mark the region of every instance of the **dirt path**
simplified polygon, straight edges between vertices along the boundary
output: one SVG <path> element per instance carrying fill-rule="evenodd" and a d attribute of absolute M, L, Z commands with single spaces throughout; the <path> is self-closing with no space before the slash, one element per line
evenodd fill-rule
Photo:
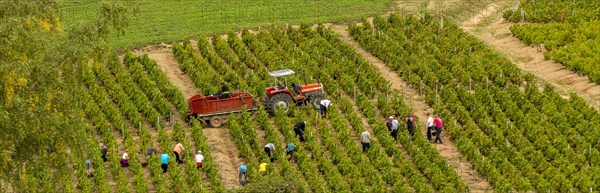
<path fill-rule="evenodd" d="M 387 67 L 384 62 L 383 62 L 362 48 L 359 43 L 352 39 L 347 29 L 347 25 L 331 25 L 330 28 L 337 32 L 341 37 L 341 39 L 355 48 L 359 54 L 377 68 L 382 76 L 391 83 L 391 89 L 401 93 L 406 99 L 408 104 L 419 118 L 419 120 L 427 120 L 426 113 L 434 110 L 427 105 L 419 94 L 414 90 L 396 73 Z M 442 136 L 443 144 L 437 144 L 433 145 L 438 151 L 459 175 L 468 186 L 471 192 L 484 192 L 493 190 L 485 178 L 484 178 L 473 168 L 470 162 L 463 160 L 457 148 L 447 136 Z M 421 134 L 425 135 L 426 131 L 423 129 Z"/>
<path fill-rule="evenodd" d="M 524 44 L 517 38 L 513 36 L 509 29 L 511 23 L 507 23 L 502 17 L 502 11 L 511 7 L 504 5 L 495 3 L 491 3 L 484 9 L 478 12 L 471 18 L 461 23 L 460 27 L 467 32 L 479 38 L 498 51 L 507 55 L 520 69 L 533 74 L 546 82 L 550 83 L 556 87 L 563 95 L 567 95 L 571 91 L 576 93 L 598 109 L 600 108 L 600 85 L 590 82 L 587 76 L 581 76 L 565 67 L 561 64 L 553 61 L 544 59 L 543 52 L 539 52 L 536 47 L 528 46 Z"/>
<path fill-rule="evenodd" d="M 200 91 L 194 84 L 190 77 L 185 74 L 179 67 L 175 57 L 171 50 L 170 45 L 162 45 L 161 47 L 157 47 L 150 49 L 146 49 L 149 58 L 157 62 L 158 65 L 165 74 L 169 79 L 171 83 L 181 90 L 182 93 L 185 98 L 188 98 L 196 94 L 200 93 Z"/>
<path fill-rule="evenodd" d="M 207 139 L 207 143 L 210 149 L 212 158 L 217 166 L 218 170 L 221 175 L 222 182 L 226 188 L 237 187 L 239 186 L 238 179 L 238 175 L 237 168 L 242 162 L 240 158 L 238 158 L 238 151 L 235 144 L 232 140 L 231 135 L 228 129 L 224 128 L 204 128 L 203 133 Z"/>

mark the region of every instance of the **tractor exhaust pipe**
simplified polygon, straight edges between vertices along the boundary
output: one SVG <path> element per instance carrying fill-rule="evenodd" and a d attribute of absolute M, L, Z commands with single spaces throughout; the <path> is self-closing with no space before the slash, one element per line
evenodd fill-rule
<path fill-rule="evenodd" d="M 306 73 L 304 68 L 301 70 L 303 71 L 304 81 L 304 85 L 307 85 Z"/>

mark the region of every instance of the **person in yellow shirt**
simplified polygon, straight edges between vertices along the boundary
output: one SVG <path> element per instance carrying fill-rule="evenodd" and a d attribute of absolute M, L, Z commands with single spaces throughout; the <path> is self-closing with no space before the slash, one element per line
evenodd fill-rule
<path fill-rule="evenodd" d="M 263 177 L 264 176 L 266 175 L 267 167 L 267 163 L 261 163 L 259 169 L 259 171 Z"/>

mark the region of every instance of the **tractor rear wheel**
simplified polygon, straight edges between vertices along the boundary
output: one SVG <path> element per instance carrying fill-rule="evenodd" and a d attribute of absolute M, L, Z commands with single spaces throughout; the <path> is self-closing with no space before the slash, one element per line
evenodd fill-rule
<path fill-rule="evenodd" d="M 312 93 L 308 95 L 309 104 L 310 102 L 314 108 L 318 110 L 320 107 L 320 101 L 326 98 L 325 94 L 321 92 L 316 92 L 318 93 Z"/>
<path fill-rule="evenodd" d="M 288 114 L 291 112 L 290 107 L 291 103 L 292 105 L 293 100 L 288 94 L 284 93 L 280 93 L 273 96 L 268 103 L 268 107 L 270 112 L 274 114 L 276 111 L 276 109 L 281 109 L 286 113 L 284 114 Z"/>

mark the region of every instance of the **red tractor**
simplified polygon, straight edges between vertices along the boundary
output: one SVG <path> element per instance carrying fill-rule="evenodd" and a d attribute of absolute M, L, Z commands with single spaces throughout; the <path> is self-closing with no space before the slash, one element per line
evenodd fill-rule
<path fill-rule="evenodd" d="M 315 109 L 319 109 L 319 102 L 327 96 L 323 92 L 323 85 L 320 83 L 316 83 L 301 85 L 295 84 L 297 83 L 292 83 L 293 92 L 285 86 L 276 83 L 275 85 L 266 88 L 266 94 L 263 100 L 263 104 L 265 108 L 269 113 L 274 114 L 275 110 L 281 108 L 286 114 L 290 114 L 290 104 L 294 103 L 299 106 L 304 104 L 307 105 L 310 103 Z M 269 73 L 270 76 L 276 78 L 288 76 L 295 74 L 293 70 L 287 69 L 270 72 Z M 287 85 L 287 79 L 285 79 L 285 85 Z"/>

